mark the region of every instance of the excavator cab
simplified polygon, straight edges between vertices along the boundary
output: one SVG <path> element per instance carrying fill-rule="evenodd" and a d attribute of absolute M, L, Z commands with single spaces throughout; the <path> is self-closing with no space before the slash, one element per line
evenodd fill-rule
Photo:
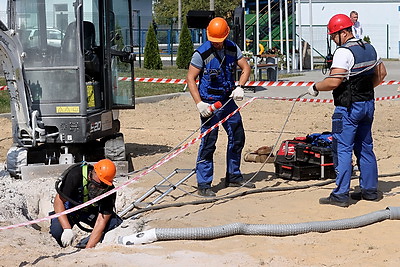
<path fill-rule="evenodd" d="M 2 23 L 0 35 L 0 51 L 8 57 L 16 57 L 4 63 L 3 67 L 11 99 L 11 110 L 14 144 L 7 155 L 7 167 L 10 173 L 15 176 L 21 175 L 22 169 L 30 165 L 45 165 L 70 164 L 82 161 L 96 161 L 103 158 L 108 158 L 115 161 L 126 161 L 125 147 L 118 117 L 118 110 L 134 108 L 134 86 L 133 79 L 120 79 L 124 77 L 134 77 L 133 63 L 134 59 L 132 40 L 132 11 L 131 0 L 8 0 L 8 28 Z"/>

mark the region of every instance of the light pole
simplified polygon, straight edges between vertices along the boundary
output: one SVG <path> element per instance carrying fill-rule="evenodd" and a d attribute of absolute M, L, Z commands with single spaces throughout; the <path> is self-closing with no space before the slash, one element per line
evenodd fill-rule
<path fill-rule="evenodd" d="M 182 24 L 182 13 L 181 15 L 182 11 L 181 0 L 178 0 L 178 29 L 179 31 L 182 27 L 181 28 Z"/>

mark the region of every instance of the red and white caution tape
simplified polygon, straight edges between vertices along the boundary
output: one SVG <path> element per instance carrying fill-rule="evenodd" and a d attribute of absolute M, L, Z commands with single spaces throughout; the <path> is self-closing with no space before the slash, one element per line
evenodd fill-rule
<path fill-rule="evenodd" d="M 300 86 L 304 87 L 308 87 L 314 84 L 316 82 L 308 82 L 302 81 L 298 82 L 290 81 L 286 82 L 280 81 L 275 82 L 271 81 L 251 81 L 246 83 L 247 86 L 262 86 L 267 87 L 265 86 L 275 87 L 279 86 L 286 87 L 300 87 Z M 384 81 L 379 85 L 391 85 L 400 84 L 400 81 L 397 81 L 393 80 L 391 81 Z"/>
<path fill-rule="evenodd" d="M 134 81 L 137 82 L 145 82 L 158 83 L 177 84 L 186 84 L 186 80 L 184 79 L 175 79 L 157 78 L 135 78 Z M 119 77 L 118 80 L 121 81 L 132 81 L 132 78 L 130 77 Z"/>
<path fill-rule="evenodd" d="M 282 100 L 289 101 L 304 102 L 325 103 L 333 103 L 333 99 L 329 99 L 305 98 L 295 98 L 277 97 L 256 97 L 259 99 L 263 99 Z M 396 99 L 400 98 L 400 95 L 397 95 L 393 96 L 388 96 L 375 98 L 375 101 L 389 100 Z"/>
<path fill-rule="evenodd" d="M 307 98 L 295 98 L 277 97 L 258 97 L 256 98 L 263 99 L 280 100 L 288 101 L 305 102 L 325 103 L 333 103 L 333 100 L 331 99 L 327 99 Z"/>
<path fill-rule="evenodd" d="M 273 87 L 281 86 L 283 87 L 287 87 L 306 86 L 308 87 L 314 84 L 314 82 L 306 82 L 302 81 L 298 82 L 290 81 L 286 82 L 280 81 L 249 81 L 251 82 L 246 82 L 245 86 L 259 86 L 268 87 L 266 86 Z"/>
<path fill-rule="evenodd" d="M 300 87 L 300 86 L 304 87 L 313 85 L 316 82 L 308 81 L 309 82 L 303 81 L 296 82 L 294 81 L 250 81 L 245 83 L 246 86 L 263 86 L 278 87 L 276 86 L 285 87 Z M 134 81 L 137 82 L 148 82 L 157 83 L 178 84 L 186 84 L 186 80 L 184 79 L 179 79 L 147 78 L 135 78 Z M 400 81 L 390 80 L 392 81 L 384 81 L 379 85 L 389 85 L 400 84 Z M 119 77 L 120 82 L 121 81 L 132 81 L 132 77 Z"/>

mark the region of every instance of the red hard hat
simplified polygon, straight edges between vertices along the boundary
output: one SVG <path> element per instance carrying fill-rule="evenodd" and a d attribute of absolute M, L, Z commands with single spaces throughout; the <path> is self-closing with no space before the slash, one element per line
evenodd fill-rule
<path fill-rule="evenodd" d="M 230 29 L 225 19 L 224 19 L 220 17 L 215 17 L 217 18 L 212 19 L 209 24 L 207 28 L 207 39 L 212 42 L 223 42 L 227 37 L 229 35 Z"/>
<path fill-rule="evenodd" d="M 336 14 L 338 15 L 334 15 L 330 20 L 327 26 L 328 30 L 328 34 L 332 34 L 344 29 L 351 27 L 353 24 L 351 20 L 347 15 L 343 14 Z"/>

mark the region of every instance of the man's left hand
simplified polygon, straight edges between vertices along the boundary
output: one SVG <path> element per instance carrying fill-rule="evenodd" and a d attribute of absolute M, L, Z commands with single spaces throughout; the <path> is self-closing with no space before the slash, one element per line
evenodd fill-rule
<path fill-rule="evenodd" d="M 235 100 L 239 101 L 243 100 L 244 96 L 244 91 L 242 87 L 238 86 L 232 91 L 232 92 L 230 96 L 231 98 L 232 96 L 233 100 Z"/>

